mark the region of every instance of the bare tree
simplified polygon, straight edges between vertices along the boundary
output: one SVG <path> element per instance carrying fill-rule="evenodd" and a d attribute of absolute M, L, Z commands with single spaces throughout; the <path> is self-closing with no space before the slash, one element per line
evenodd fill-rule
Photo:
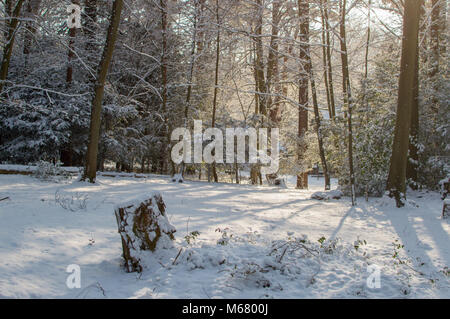
<path fill-rule="evenodd" d="M 403 33 L 401 63 L 398 97 L 395 133 L 390 164 L 389 177 L 388 175 L 387 189 L 390 193 L 396 199 L 397 207 L 404 206 L 403 198 L 405 198 L 406 186 L 406 171 L 408 156 L 409 139 L 411 122 L 411 107 L 414 97 L 414 86 L 417 60 L 418 40 L 421 1 L 413 0 L 406 0 L 403 19 Z"/>
<path fill-rule="evenodd" d="M 298 150 L 298 159 L 300 163 L 304 160 L 304 154 L 306 150 L 306 144 L 302 141 L 308 128 L 308 93 L 310 70 L 309 56 L 309 2 L 306 0 L 298 0 L 298 6 L 300 29 L 299 39 L 300 43 L 299 61 L 300 61 L 300 74 L 298 94 L 298 136 L 300 140 Z M 308 173 L 304 168 L 302 171 L 297 173 L 297 183 L 296 187 L 300 189 L 308 189 Z"/>
<path fill-rule="evenodd" d="M 97 164 L 98 147 L 100 131 L 101 118 L 102 102 L 104 93 L 104 89 L 109 67 L 111 62 L 117 37 L 118 29 L 120 23 L 120 19 L 123 6 L 123 0 L 114 0 L 106 41 L 102 57 L 99 65 L 97 78 L 95 83 L 94 96 L 92 103 L 88 148 L 86 162 L 86 166 L 83 179 L 89 178 L 89 182 L 94 183 L 96 178 Z"/>
<path fill-rule="evenodd" d="M 215 73 L 214 88 L 213 103 L 212 120 L 211 125 L 213 129 L 216 124 L 216 118 L 217 100 L 218 94 L 219 76 L 220 54 L 220 23 L 219 8 L 219 4 L 218 0 L 216 0 L 216 19 L 217 27 L 216 50 Z M 216 169 L 216 164 L 214 161 L 212 164 L 212 171 L 213 177 L 215 182 L 218 182 L 218 177 Z M 208 175 L 208 181 L 210 178 Z"/>
<path fill-rule="evenodd" d="M 341 57 L 342 64 L 343 84 L 344 103 L 347 107 L 347 115 L 348 137 L 348 149 L 349 171 L 349 181 L 352 201 L 352 205 L 356 205 L 355 182 L 354 170 L 353 161 L 353 143 L 352 120 L 352 105 L 353 101 L 352 100 L 350 80 L 348 60 L 348 53 L 346 39 L 346 31 L 345 27 L 346 21 L 346 0 L 340 0 L 340 35 Z"/>
<path fill-rule="evenodd" d="M 69 46 L 68 59 L 68 65 L 66 73 L 66 81 L 67 85 L 71 85 L 73 78 L 73 68 L 72 61 L 75 55 L 74 50 L 74 43 L 76 35 L 77 28 L 75 24 L 74 23 L 70 29 L 69 27 L 69 43 L 68 48 Z M 73 0 L 70 2 L 74 5 L 78 5 L 79 7 L 80 3 L 79 0 Z"/>

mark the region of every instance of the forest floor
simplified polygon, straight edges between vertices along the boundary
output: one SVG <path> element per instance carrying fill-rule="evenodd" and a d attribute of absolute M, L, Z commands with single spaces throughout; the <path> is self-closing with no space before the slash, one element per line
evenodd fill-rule
<path fill-rule="evenodd" d="M 310 190 L 296 190 L 290 183 L 286 189 L 272 187 L 199 182 L 172 183 L 168 177 L 151 175 L 144 179 L 101 176 L 95 185 L 70 180 L 61 182 L 45 182 L 30 176 L 0 175 L 0 198 L 10 197 L 0 202 L 0 297 L 33 298 L 419 298 L 450 298 L 450 223 L 441 218 L 442 203 L 437 192 L 415 192 L 408 195 L 409 201 L 404 208 L 396 209 L 393 201 L 387 198 L 370 198 L 368 202 L 359 197 L 357 207 L 351 207 L 349 199 L 318 201 L 310 198 L 312 193 L 322 189 L 323 179 L 310 178 Z M 176 241 L 172 249 L 163 249 L 145 259 L 146 267 L 141 274 L 126 273 L 121 265 L 122 248 L 114 214 L 114 205 L 154 191 L 160 191 L 166 204 L 169 220 L 176 228 Z M 67 266 L 78 264 L 81 270 L 81 288 L 70 289 L 66 286 Z M 198 230 L 199 236 L 191 236 L 188 244 L 184 236 Z"/>

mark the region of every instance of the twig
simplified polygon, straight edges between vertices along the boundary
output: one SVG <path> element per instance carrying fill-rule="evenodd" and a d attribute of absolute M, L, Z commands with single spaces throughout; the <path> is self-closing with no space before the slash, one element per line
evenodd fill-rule
<path fill-rule="evenodd" d="M 0 201 L 6 200 L 11 198 L 8 197 L 7 197 L 0 199 Z"/>
<path fill-rule="evenodd" d="M 172 264 L 173 265 L 175 265 L 177 260 L 181 253 L 183 248 L 181 247 L 177 255 Z"/>

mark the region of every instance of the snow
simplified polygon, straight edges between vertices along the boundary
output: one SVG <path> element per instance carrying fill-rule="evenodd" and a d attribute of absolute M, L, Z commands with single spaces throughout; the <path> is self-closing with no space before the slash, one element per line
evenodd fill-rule
<path fill-rule="evenodd" d="M 343 194 L 340 190 L 332 190 L 328 191 L 323 191 L 315 192 L 311 195 L 311 199 L 323 200 L 338 199 L 342 198 Z"/>
<path fill-rule="evenodd" d="M 348 197 L 320 201 L 311 199 L 312 194 L 323 189 L 323 179 L 310 178 L 310 190 L 293 189 L 294 178 L 287 178 L 288 188 L 188 181 L 174 184 L 169 177 L 147 175 L 146 179 L 100 176 L 94 185 L 78 182 L 74 178 L 64 183 L 44 182 L 30 176 L 0 175 L 0 198 L 10 197 L 0 202 L 0 297 L 32 298 L 361 298 L 450 298 L 449 268 L 450 264 L 449 223 L 441 218 L 442 203 L 437 192 L 416 192 L 408 194 L 408 203 L 404 208 L 396 209 L 394 201 L 386 197 L 368 199 L 358 198 L 356 207 L 352 207 Z M 115 206 L 148 196 L 160 192 L 166 205 L 168 220 L 177 228 L 175 247 L 158 249 L 156 254 L 145 256 L 143 273 L 126 273 L 122 267 L 122 249 L 114 212 Z M 55 200 L 55 194 L 78 195 L 87 199 L 85 209 L 75 210 L 66 209 Z M 67 265 L 78 264 L 81 270 L 81 289 L 69 289 L 66 285 Z M 380 269 L 380 288 L 370 288 L 366 283 L 374 265 Z M 188 244 L 184 237 L 195 231 L 200 233 Z M 337 186 L 333 179 L 332 188 Z"/>

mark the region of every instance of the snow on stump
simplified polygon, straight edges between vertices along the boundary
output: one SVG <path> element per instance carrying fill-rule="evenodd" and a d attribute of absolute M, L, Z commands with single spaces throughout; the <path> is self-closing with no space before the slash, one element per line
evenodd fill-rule
<path fill-rule="evenodd" d="M 449 217 L 450 215 L 450 199 L 445 199 L 443 203 L 443 205 L 442 218 L 445 219 Z"/>
<path fill-rule="evenodd" d="M 311 195 L 311 199 L 321 200 L 340 199 L 342 198 L 343 194 L 340 190 L 333 190 L 329 191 L 321 192 L 316 192 Z"/>
<path fill-rule="evenodd" d="M 125 261 L 125 267 L 127 272 L 141 272 L 143 268 L 141 264 L 141 253 L 144 251 L 154 252 L 159 247 L 158 242 L 164 245 L 175 240 L 173 235 L 176 231 L 175 227 L 171 225 L 167 218 L 165 211 L 165 204 L 160 194 L 156 193 L 148 197 L 119 205 L 115 206 L 115 214 L 118 226 L 118 231 L 121 235 L 124 261 Z"/>
<path fill-rule="evenodd" d="M 445 200 L 448 195 L 450 192 L 450 176 L 447 176 L 447 177 L 439 182 L 440 187 L 441 199 Z"/>

